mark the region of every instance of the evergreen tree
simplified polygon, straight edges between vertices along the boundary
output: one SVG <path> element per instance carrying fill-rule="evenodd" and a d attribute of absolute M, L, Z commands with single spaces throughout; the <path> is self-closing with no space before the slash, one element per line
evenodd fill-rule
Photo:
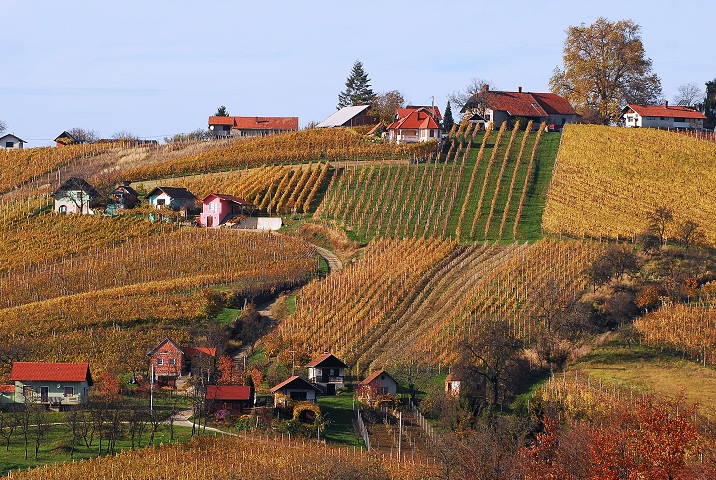
<path fill-rule="evenodd" d="M 704 126 L 711 129 L 716 127 L 716 78 L 712 81 L 706 82 L 706 96 L 704 100 L 703 111 L 704 114 L 707 118 Z"/>
<path fill-rule="evenodd" d="M 219 107 L 215 115 L 216 116 L 230 116 L 226 107 L 222 105 L 222 106 Z"/>
<path fill-rule="evenodd" d="M 347 78 L 345 85 L 346 89 L 339 94 L 339 98 L 338 109 L 348 106 L 365 105 L 370 105 L 373 101 L 375 97 L 375 93 L 371 90 L 370 80 L 363 68 L 363 64 L 357 60 L 354 64 L 350 74 Z"/>
<path fill-rule="evenodd" d="M 454 121 L 452 113 L 450 101 L 448 99 L 447 105 L 444 112 L 443 121 L 443 129 L 445 132 L 449 132 L 454 124 Z"/>

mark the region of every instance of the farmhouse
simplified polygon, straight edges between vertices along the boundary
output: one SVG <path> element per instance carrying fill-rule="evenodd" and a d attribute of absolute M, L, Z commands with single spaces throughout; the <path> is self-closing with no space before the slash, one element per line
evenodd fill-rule
<path fill-rule="evenodd" d="M 211 193 L 202 200 L 202 212 L 199 219 L 199 225 L 206 227 L 217 227 L 233 220 L 239 220 L 251 214 L 255 207 L 252 203 L 246 201 L 230 195 L 214 193 Z"/>
<path fill-rule="evenodd" d="M 393 377 L 389 375 L 386 371 L 381 369 L 374 372 L 365 379 L 361 381 L 357 390 L 358 397 L 365 402 L 370 403 L 374 401 L 378 396 L 390 394 L 395 395 L 397 392 L 397 383 Z"/>
<path fill-rule="evenodd" d="M 356 126 L 371 125 L 375 124 L 376 120 L 370 113 L 370 105 L 358 105 L 356 106 L 347 106 L 340 109 L 321 122 L 316 125 L 316 128 L 354 127 Z"/>
<path fill-rule="evenodd" d="M 706 116 L 694 108 L 685 106 L 670 106 L 667 100 L 663 105 L 653 106 L 646 106 L 630 104 L 623 108 L 622 113 L 626 127 L 662 128 L 679 129 L 701 130 Z"/>
<path fill-rule="evenodd" d="M 318 394 L 322 393 L 321 389 L 312 383 L 298 376 L 295 375 L 277 385 L 270 390 L 274 395 L 281 394 L 293 400 L 300 401 L 306 401 L 315 402 Z M 277 406 L 281 403 L 277 396 L 275 403 Z"/>
<path fill-rule="evenodd" d="M 0 137 L 0 148 L 11 149 L 23 149 L 26 142 L 18 137 L 12 134 L 7 134 Z"/>
<path fill-rule="evenodd" d="M 194 214 L 198 212 L 196 204 L 198 199 L 186 188 L 180 187 L 157 186 L 144 197 L 149 203 L 157 208 L 165 207 L 175 211 L 181 211 L 185 217 L 188 214 Z"/>
<path fill-rule="evenodd" d="M 216 352 L 216 348 L 181 347 L 169 338 L 165 338 L 156 346 L 147 352 L 151 370 L 157 383 L 164 385 L 175 385 L 176 380 L 191 373 L 202 374 L 213 369 Z"/>
<path fill-rule="evenodd" d="M 23 403 L 29 401 L 48 405 L 52 407 L 61 409 L 70 405 L 76 405 L 87 401 L 89 389 L 93 383 L 88 363 L 61 363 L 39 362 L 13 362 L 10 380 L 15 382 L 14 403 Z"/>
<path fill-rule="evenodd" d="M 442 117 L 437 107 L 425 106 L 410 106 L 397 109 L 396 121 L 387 127 L 387 135 L 390 140 L 398 144 L 425 142 L 429 140 L 435 140 L 440 141 L 442 137 L 442 129 L 440 124 Z"/>
<path fill-rule="evenodd" d="M 130 209 L 134 208 L 138 202 L 138 193 L 135 189 L 131 187 L 129 181 L 125 181 L 123 184 L 115 188 L 110 194 L 110 203 L 108 206 L 108 213 L 115 213 L 119 210 Z M 110 207 L 112 207 L 112 212 L 110 212 Z"/>
<path fill-rule="evenodd" d="M 286 132 L 298 130 L 298 117 L 253 117 L 231 116 L 210 116 L 208 121 L 209 129 L 215 137 L 231 137 L 229 136 L 243 137 L 266 136 Z"/>
<path fill-rule="evenodd" d="M 348 367 L 347 365 L 331 353 L 326 353 L 314 359 L 307 365 L 308 369 L 308 377 L 309 381 L 319 386 L 326 395 L 336 395 L 336 389 L 344 386 L 345 371 Z"/>
<path fill-rule="evenodd" d="M 512 122 L 518 118 L 533 120 L 535 130 L 543 122 L 560 131 L 565 124 L 577 122 L 579 116 L 568 101 L 564 98 L 553 93 L 522 92 L 522 87 L 518 87 L 518 92 L 494 91 L 489 90 L 489 86 L 485 85 L 481 91 L 472 96 L 461 110 L 463 114 L 469 115 L 481 123 L 493 123 L 494 128 L 499 128 L 505 121 Z"/>
<path fill-rule="evenodd" d="M 54 199 L 54 210 L 58 213 L 67 213 L 94 214 L 96 209 L 102 206 L 103 202 L 102 197 L 98 191 L 82 178 L 78 177 L 70 177 L 53 193 Z"/>
<path fill-rule="evenodd" d="M 252 387 L 246 386 L 211 385 L 206 387 L 206 393 L 205 398 L 210 410 L 213 411 L 223 410 L 232 415 L 240 415 L 248 411 L 253 405 L 253 401 L 254 393 Z"/>

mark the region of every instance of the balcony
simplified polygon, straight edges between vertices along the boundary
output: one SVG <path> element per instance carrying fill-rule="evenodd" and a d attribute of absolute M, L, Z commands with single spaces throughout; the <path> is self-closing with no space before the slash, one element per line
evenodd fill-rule
<path fill-rule="evenodd" d="M 33 393 L 31 401 L 35 403 L 55 405 L 77 405 L 83 403 L 84 399 L 83 395 L 78 394 L 65 396 L 61 394 L 57 395 L 44 395 Z"/>
<path fill-rule="evenodd" d="M 309 382 L 310 381 L 314 383 L 325 384 L 344 384 L 344 376 L 320 376 L 309 378 Z"/>

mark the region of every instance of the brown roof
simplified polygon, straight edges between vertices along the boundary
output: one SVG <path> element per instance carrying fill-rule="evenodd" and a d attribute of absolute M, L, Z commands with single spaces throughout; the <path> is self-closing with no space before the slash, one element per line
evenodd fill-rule
<path fill-rule="evenodd" d="M 349 368 L 346 364 L 336 357 L 331 353 L 325 353 L 317 357 L 307 364 L 307 367 L 316 367 L 339 368 Z"/>
<path fill-rule="evenodd" d="M 285 131 L 298 130 L 298 117 L 254 117 L 232 116 L 225 117 L 217 116 L 211 116 L 209 119 L 209 125 L 230 125 L 233 129 L 248 130 L 283 130 Z"/>
<path fill-rule="evenodd" d="M 206 390 L 206 400 L 218 400 L 231 401 L 233 400 L 246 401 L 251 399 L 251 386 L 229 386 L 209 385 Z"/>
<path fill-rule="evenodd" d="M 565 115 L 577 115 L 570 103 L 564 98 L 554 93 L 512 92 L 485 90 L 473 96 L 466 104 L 462 111 L 473 106 L 481 100 L 486 105 L 494 111 L 507 111 L 511 116 L 532 117 L 543 117 L 556 114 Z"/>
<path fill-rule="evenodd" d="M 389 374 L 384 370 L 381 369 L 374 372 L 365 379 L 364 380 L 360 382 L 360 384 L 365 385 L 371 384 L 370 383 L 381 375 L 384 375 L 392 379 L 395 383 L 395 379 Z"/>
<path fill-rule="evenodd" d="M 253 207 L 254 205 L 252 203 L 231 195 L 215 193 L 211 193 L 205 197 L 201 202 L 206 202 L 209 197 L 215 197 L 231 202 L 235 203 L 240 205 Z"/>
<path fill-rule="evenodd" d="M 12 368 L 10 379 L 12 381 L 61 381 L 80 382 L 87 381 L 92 384 L 91 376 L 88 363 L 62 363 L 40 362 L 14 362 Z"/>
<path fill-rule="evenodd" d="M 304 379 L 296 375 L 294 375 L 269 390 L 274 393 L 281 389 L 289 387 L 293 389 L 313 389 L 319 392 L 323 392 L 320 388 Z"/>
<path fill-rule="evenodd" d="M 143 198 L 148 199 L 152 196 L 158 191 L 163 193 L 172 198 L 179 199 L 183 198 L 186 199 L 196 199 L 195 195 L 193 194 L 187 189 L 183 187 L 157 186 Z"/>

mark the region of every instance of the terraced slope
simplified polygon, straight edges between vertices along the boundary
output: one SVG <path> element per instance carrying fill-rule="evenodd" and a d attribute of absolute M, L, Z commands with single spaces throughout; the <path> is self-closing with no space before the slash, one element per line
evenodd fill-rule
<path fill-rule="evenodd" d="M 568 125 L 565 129 L 544 215 L 543 225 L 546 232 L 593 237 L 631 237 L 643 231 L 647 225 L 648 214 L 664 204 L 673 210 L 675 221 L 667 235 L 674 237 L 679 223 L 689 219 L 698 222 L 709 245 L 716 245 L 716 203 L 713 199 L 713 188 L 716 183 L 716 144 L 665 131 L 585 125 Z"/>

